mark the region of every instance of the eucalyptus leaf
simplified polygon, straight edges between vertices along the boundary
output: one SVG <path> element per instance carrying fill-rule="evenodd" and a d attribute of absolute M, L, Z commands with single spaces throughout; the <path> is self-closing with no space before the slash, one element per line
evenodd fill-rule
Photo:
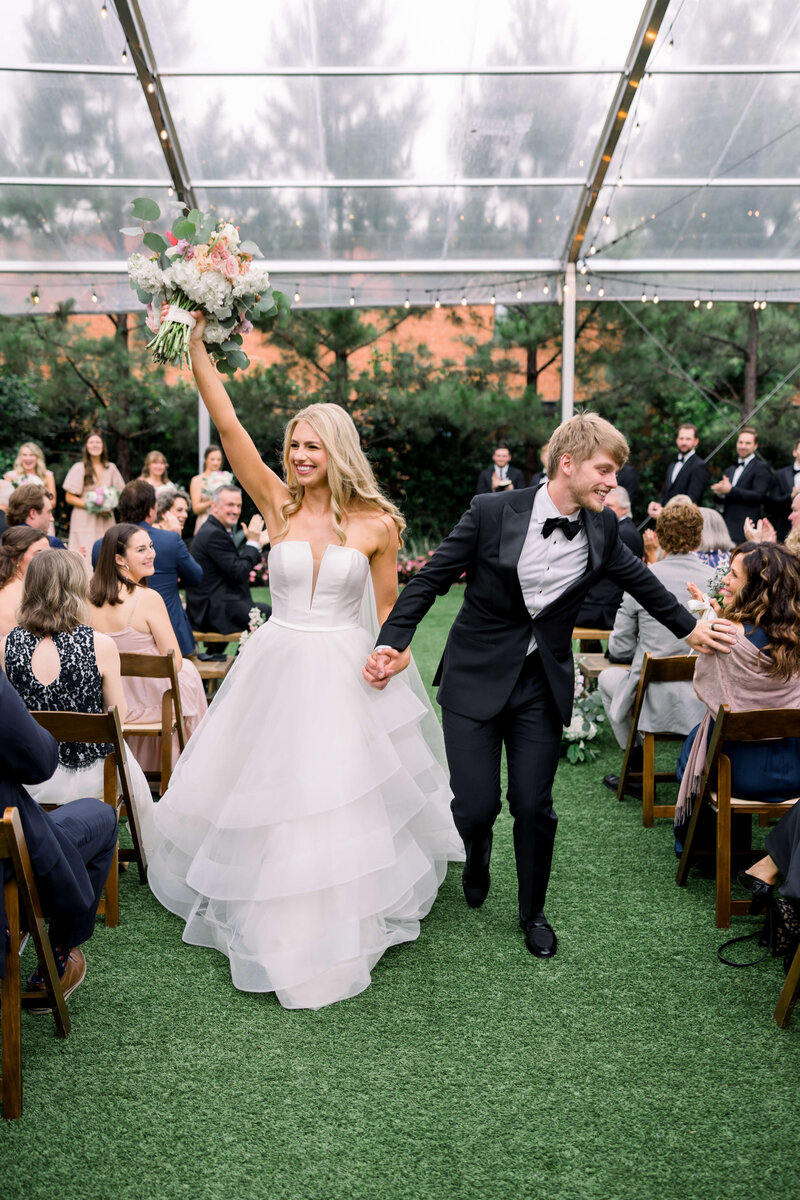
<path fill-rule="evenodd" d="M 140 197 L 133 200 L 131 208 L 133 217 L 138 220 L 149 221 L 158 220 L 161 215 L 161 210 L 159 206 L 156 202 L 148 198 Z"/>
<path fill-rule="evenodd" d="M 141 237 L 143 230 L 139 227 L 128 227 L 120 229 L 120 232 L 127 237 Z"/>
<path fill-rule="evenodd" d="M 151 231 L 145 234 L 143 238 L 143 244 L 149 249 L 159 254 L 164 253 L 168 247 L 167 241 L 159 234 Z"/>
<path fill-rule="evenodd" d="M 247 240 L 241 243 L 239 249 L 243 253 L 249 254 L 255 257 L 261 257 L 261 253 L 259 248 L 255 242 Z"/>
<path fill-rule="evenodd" d="M 218 372 L 225 375 L 232 375 L 235 373 L 233 367 L 229 365 L 228 361 L 224 358 L 219 358 L 216 363 L 216 367 Z"/>
<path fill-rule="evenodd" d="M 136 288 L 137 297 L 141 303 L 146 305 L 150 303 L 152 299 L 151 294 L 139 288 Z"/>
<path fill-rule="evenodd" d="M 237 350 L 242 345 L 242 339 L 240 335 L 234 335 L 223 343 L 221 345 L 220 349 L 226 353 Z"/>
<path fill-rule="evenodd" d="M 196 230 L 195 223 L 186 218 L 181 218 L 176 221 L 172 228 L 172 233 L 176 238 L 190 240 L 194 237 Z"/>
<path fill-rule="evenodd" d="M 202 211 L 196 208 L 192 208 L 185 219 L 192 221 L 191 222 L 196 226 L 203 223 L 203 219 L 204 215 Z"/>
<path fill-rule="evenodd" d="M 227 353 L 226 358 L 229 365 L 238 369 L 245 369 L 249 364 L 249 358 L 243 351 L 236 349 Z"/>

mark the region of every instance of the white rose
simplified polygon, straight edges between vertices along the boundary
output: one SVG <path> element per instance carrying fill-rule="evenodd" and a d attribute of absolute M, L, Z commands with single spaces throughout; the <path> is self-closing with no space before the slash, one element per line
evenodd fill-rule
<path fill-rule="evenodd" d="M 164 274 L 159 266 L 157 261 L 138 253 L 133 253 L 128 260 L 128 273 L 135 286 L 151 294 L 164 291 Z"/>

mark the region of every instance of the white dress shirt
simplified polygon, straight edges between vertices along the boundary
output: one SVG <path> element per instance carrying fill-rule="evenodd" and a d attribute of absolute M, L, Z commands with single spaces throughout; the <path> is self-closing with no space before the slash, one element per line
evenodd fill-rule
<path fill-rule="evenodd" d="M 683 455 L 681 459 L 677 460 L 673 466 L 670 481 L 670 485 L 674 484 L 677 477 L 684 464 L 696 451 L 691 450 L 684 455 Z"/>
<path fill-rule="evenodd" d="M 749 454 L 745 459 L 741 460 L 739 465 L 735 469 L 732 480 L 731 479 L 732 486 L 736 486 L 742 474 L 745 469 L 756 456 L 753 454 Z"/>
<path fill-rule="evenodd" d="M 549 494 L 548 486 L 543 486 L 536 492 L 527 534 L 517 566 L 517 572 L 525 604 L 532 618 L 555 600 L 583 575 L 588 561 L 588 539 L 584 526 L 570 541 L 560 529 L 555 529 L 547 539 L 541 536 L 546 518 L 562 516 Z M 536 638 L 532 631 L 527 653 L 529 654 L 537 647 Z M 582 519 L 579 512 L 568 518 L 577 522 Z"/>

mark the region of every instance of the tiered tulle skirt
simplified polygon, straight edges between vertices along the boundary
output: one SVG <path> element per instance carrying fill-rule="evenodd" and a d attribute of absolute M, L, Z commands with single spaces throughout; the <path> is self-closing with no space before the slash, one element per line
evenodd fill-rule
<path fill-rule="evenodd" d="M 390 946 L 418 937 L 420 920 L 429 911 L 450 860 L 464 857 L 449 809 L 451 796 L 445 772 L 421 732 L 420 723 L 432 717 L 400 677 L 379 693 L 365 685 L 359 672 L 371 645 L 367 633 L 357 628 L 332 633 L 292 630 L 269 621 L 249 641 L 182 757 L 155 815 L 160 842 L 150 863 L 149 881 L 158 900 L 185 920 L 184 941 L 216 948 L 229 957 L 234 986 L 247 991 L 275 991 L 284 1007 L 316 1008 L 357 994 L 369 985 L 371 968 Z"/>

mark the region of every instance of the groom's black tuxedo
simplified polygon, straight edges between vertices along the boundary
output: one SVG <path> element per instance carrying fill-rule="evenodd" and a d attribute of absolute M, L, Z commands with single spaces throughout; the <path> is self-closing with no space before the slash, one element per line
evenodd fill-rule
<path fill-rule="evenodd" d="M 438 699 L 442 707 L 482 721 L 496 715 L 506 703 L 523 666 L 533 627 L 550 691 L 564 725 L 570 722 L 574 687 L 571 635 L 578 611 L 589 588 L 604 576 L 635 596 L 646 609 L 682 639 L 696 623 L 684 607 L 652 575 L 620 539 L 617 517 L 609 508 L 598 513 L 582 510 L 589 546 L 588 566 L 582 577 L 532 620 L 525 606 L 516 569 L 528 529 L 536 490 L 531 488 L 510 493 L 476 496 L 462 519 L 418 575 L 408 583 L 381 630 L 378 641 L 402 650 L 408 645 L 417 626 L 434 601 L 466 572 L 465 599 L 452 627 L 434 682 L 439 684 Z"/>
<path fill-rule="evenodd" d="M 611 578 L 680 638 L 694 629 L 694 619 L 619 539 L 617 516 L 610 510 L 581 512 L 589 544 L 585 572 L 532 620 L 525 604 L 517 571 L 538 490 L 531 488 L 511 493 L 475 496 L 470 507 L 421 572 L 409 582 L 380 631 L 378 643 L 404 650 L 433 601 L 466 573 L 464 601 L 451 629 L 436 677 L 451 778 L 453 818 L 466 846 L 468 872 L 488 866 L 493 823 L 500 809 L 500 759 L 504 744 L 508 762 L 508 800 L 513 819 L 521 919 L 526 923 L 543 910 L 557 819 L 552 807 L 552 784 L 558 764 L 562 725 L 570 723 L 575 680 L 570 638 L 577 614 L 589 588 L 600 579 Z M 527 654 L 532 631 L 537 649 Z"/>

